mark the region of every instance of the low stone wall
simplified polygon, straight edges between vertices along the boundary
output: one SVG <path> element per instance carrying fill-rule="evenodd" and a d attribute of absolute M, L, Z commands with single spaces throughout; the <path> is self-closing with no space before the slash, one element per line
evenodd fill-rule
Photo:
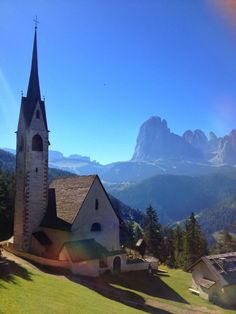
<path fill-rule="evenodd" d="M 144 262 L 130 263 L 126 263 L 124 268 L 123 271 L 125 272 L 132 271 L 147 270 L 149 265 L 150 263 L 151 265 L 151 266 L 153 270 L 157 270 L 157 262 L 151 262 L 153 263 L 146 262 L 148 261 L 142 261 Z"/>
<path fill-rule="evenodd" d="M 11 244 L 9 242 L 8 245 L 4 245 L 4 249 L 9 252 L 14 254 L 15 255 L 29 260 L 36 263 L 43 265 L 57 267 L 65 269 L 70 269 L 71 267 L 70 263 L 67 261 L 62 261 L 49 259 L 42 257 L 37 256 L 32 254 L 20 251 L 15 250 Z"/>
<path fill-rule="evenodd" d="M 123 270 L 124 272 L 133 271 L 144 270 L 148 269 L 148 267 L 149 263 L 145 262 L 141 262 L 143 263 L 135 263 L 129 264 L 125 264 L 125 266 Z"/>

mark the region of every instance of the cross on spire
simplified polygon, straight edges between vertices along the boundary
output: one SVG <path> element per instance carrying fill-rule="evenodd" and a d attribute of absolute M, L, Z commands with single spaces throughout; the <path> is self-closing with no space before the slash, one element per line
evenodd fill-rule
<path fill-rule="evenodd" d="M 33 20 L 35 23 L 35 31 L 37 28 L 37 26 L 39 23 L 37 16 L 37 14 L 34 20 Z"/>

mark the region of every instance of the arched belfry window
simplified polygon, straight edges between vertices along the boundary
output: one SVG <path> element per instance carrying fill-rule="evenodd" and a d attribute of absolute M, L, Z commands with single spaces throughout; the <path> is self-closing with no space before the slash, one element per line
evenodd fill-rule
<path fill-rule="evenodd" d="M 40 119 L 40 111 L 38 109 L 36 112 L 36 119 Z"/>
<path fill-rule="evenodd" d="M 23 136 L 20 136 L 18 150 L 20 152 L 22 152 L 24 148 L 24 141 Z"/>
<path fill-rule="evenodd" d="M 100 232 L 102 230 L 101 225 L 100 223 L 93 223 L 93 225 L 91 227 L 91 231 L 94 232 Z"/>
<path fill-rule="evenodd" d="M 36 134 L 32 139 L 32 150 L 35 151 L 43 151 L 43 141 L 40 135 L 38 134 Z"/>

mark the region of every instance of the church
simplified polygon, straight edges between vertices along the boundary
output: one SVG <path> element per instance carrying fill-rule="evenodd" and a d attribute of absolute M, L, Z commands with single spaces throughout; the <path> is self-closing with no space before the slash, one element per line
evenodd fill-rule
<path fill-rule="evenodd" d="M 41 97 L 38 70 L 37 43 L 37 24 L 35 30 L 33 48 L 31 69 L 28 86 L 27 95 L 22 97 L 17 131 L 16 164 L 16 188 L 13 247 L 15 251 L 43 258 L 44 261 L 51 260 L 67 263 L 68 267 L 73 273 L 92 276 L 97 276 L 105 271 L 118 272 L 123 271 L 126 262 L 124 252 L 120 250 L 119 220 L 113 208 L 109 198 L 98 176 L 94 175 L 61 177 L 54 180 L 49 187 L 48 176 L 48 160 L 49 134 L 45 105 L 45 101 Z"/>

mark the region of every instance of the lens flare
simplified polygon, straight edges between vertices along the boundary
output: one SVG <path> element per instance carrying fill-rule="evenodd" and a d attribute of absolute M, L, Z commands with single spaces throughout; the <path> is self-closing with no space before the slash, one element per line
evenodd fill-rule
<path fill-rule="evenodd" d="M 209 5 L 214 9 L 216 9 L 221 16 L 236 30 L 236 0 L 208 0 Z"/>
<path fill-rule="evenodd" d="M 3 126 L 11 132 L 13 132 L 15 128 L 16 122 L 13 118 L 17 116 L 17 111 L 18 105 L 17 107 L 17 102 L 4 75 L 2 70 L 0 68 L 0 117 L 1 125 Z"/>

